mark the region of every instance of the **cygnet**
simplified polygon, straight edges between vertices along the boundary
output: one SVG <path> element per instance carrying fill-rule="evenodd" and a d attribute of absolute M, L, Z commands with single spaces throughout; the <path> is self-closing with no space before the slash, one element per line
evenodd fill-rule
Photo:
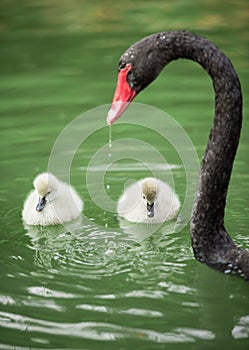
<path fill-rule="evenodd" d="M 33 181 L 34 188 L 28 196 L 24 203 L 22 214 L 22 217 L 25 223 L 29 225 L 41 225 L 43 226 L 61 224 L 73 220 L 79 216 L 83 208 L 83 202 L 72 186 L 59 180 L 52 173 L 41 173 Z"/>
<path fill-rule="evenodd" d="M 158 179 L 149 177 L 140 180 L 127 187 L 118 201 L 117 208 L 117 212 L 119 216 L 124 218 L 129 221 L 143 223 L 162 223 L 165 221 L 172 219 L 176 217 L 180 207 L 180 202 L 176 193 L 168 184 Z"/>

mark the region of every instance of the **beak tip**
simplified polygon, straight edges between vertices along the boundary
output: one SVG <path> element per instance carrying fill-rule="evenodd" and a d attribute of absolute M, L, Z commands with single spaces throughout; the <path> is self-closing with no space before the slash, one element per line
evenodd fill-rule
<path fill-rule="evenodd" d="M 147 203 L 147 215 L 149 218 L 153 218 L 154 216 L 154 203 L 151 204 Z"/>
<path fill-rule="evenodd" d="M 36 207 L 36 210 L 37 212 L 41 212 L 44 208 L 46 204 L 46 200 L 44 196 L 43 198 L 40 198 L 38 203 Z"/>
<path fill-rule="evenodd" d="M 107 115 L 106 120 L 106 121 L 108 125 L 112 125 L 114 121 L 114 111 L 111 109 L 110 109 Z"/>
<path fill-rule="evenodd" d="M 112 125 L 120 116 L 124 110 L 124 108 L 125 104 L 121 102 L 116 102 L 114 103 L 113 103 L 111 108 L 108 113 L 106 119 L 106 121 L 108 125 Z"/>

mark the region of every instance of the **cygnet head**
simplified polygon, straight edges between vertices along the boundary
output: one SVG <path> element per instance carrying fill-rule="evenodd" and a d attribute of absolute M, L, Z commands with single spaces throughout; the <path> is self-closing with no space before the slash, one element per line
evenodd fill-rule
<path fill-rule="evenodd" d="M 39 213 L 40 212 L 45 208 L 46 204 L 50 202 L 54 199 L 55 199 L 57 195 L 57 191 L 59 184 L 57 178 L 53 175 L 49 173 L 42 173 L 37 176 L 34 180 L 33 184 L 35 189 L 39 196 L 39 200 L 36 209 Z"/>
<path fill-rule="evenodd" d="M 147 216 L 150 218 L 154 217 L 154 204 L 157 196 L 158 190 L 157 182 L 156 179 L 152 178 L 147 178 L 143 180 L 141 184 L 142 196 L 144 201 L 147 208 Z"/>

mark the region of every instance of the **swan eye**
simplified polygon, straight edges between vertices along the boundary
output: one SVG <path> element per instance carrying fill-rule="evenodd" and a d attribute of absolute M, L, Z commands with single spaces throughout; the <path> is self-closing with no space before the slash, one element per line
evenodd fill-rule
<path fill-rule="evenodd" d="M 132 71 L 128 71 L 127 77 L 127 81 L 129 85 L 132 89 L 134 89 L 138 87 L 138 84 L 135 76 L 133 72 Z"/>

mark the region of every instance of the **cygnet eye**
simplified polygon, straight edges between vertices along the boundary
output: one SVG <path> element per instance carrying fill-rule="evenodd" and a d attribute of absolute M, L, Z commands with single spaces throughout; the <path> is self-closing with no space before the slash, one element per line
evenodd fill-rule
<path fill-rule="evenodd" d="M 146 198 L 144 194 L 143 197 L 144 200 Z"/>

